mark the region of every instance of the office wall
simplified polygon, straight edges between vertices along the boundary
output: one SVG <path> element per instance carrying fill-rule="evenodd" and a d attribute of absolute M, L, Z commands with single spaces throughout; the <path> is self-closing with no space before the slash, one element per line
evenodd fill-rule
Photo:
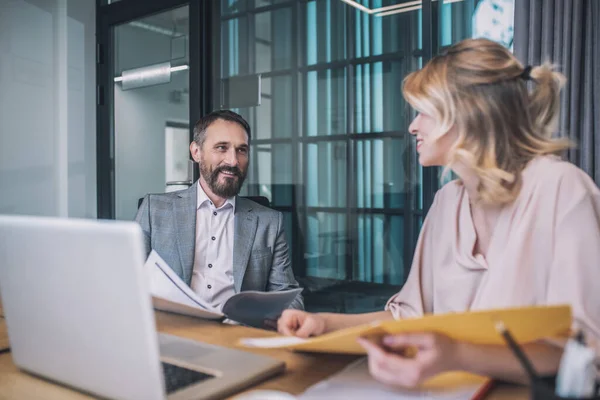
<path fill-rule="evenodd" d="M 123 90 L 120 84 L 114 84 L 115 140 L 115 164 L 116 218 L 128 220 L 133 219 L 137 210 L 137 200 L 148 193 L 160 193 L 165 191 L 165 129 L 168 121 L 188 124 L 189 105 L 187 96 L 182 96 L 180 103 L 171 100 L 170 91 L 188 88 L 189 75 L 187 70 L 171 74 L 171 83 L 135 89 Z M 171 60 L 171 38 L 151 31 L 129 26 L 122 26 L 116 31 L 117 70 L 141 67 Z"/>
<path fill-rule="evenodd" d="M 95 0 L 0 0 L 0 95 L 0 214 L 23 214 L 96 218 L 95 116 Z"/>
<path fill-rule="evenodd" d="M 165 191 L 165 129 L 168 121 L 188 123 L 188 102 L 174 103 L 169 101 L 170 84 L 153 87 L 124 91 L 115 85 L 115 122 L 116 214 L 116 219 L 133 219 L 137 210 L 137 199 L 148 193 L 160 193 Z M 187 79 L 189 74 L 185 73 L 173 76 L 174 80 Z"/>

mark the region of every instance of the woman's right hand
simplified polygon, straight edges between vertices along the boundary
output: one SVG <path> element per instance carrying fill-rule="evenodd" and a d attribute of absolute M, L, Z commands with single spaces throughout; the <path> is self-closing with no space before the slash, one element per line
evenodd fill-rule
<path fill-rule="evenodd" d="M 326 330 L 326 320 L 322 315 L 310 313 L 303 311 L 291 309 L 283 310 L 282 316 L 278 320 L 277 325 L 279 333 L 289 336 L 296 336 L 302 338 L 307 338 L 311 336 L 317 336 L 323 334 Z"/>

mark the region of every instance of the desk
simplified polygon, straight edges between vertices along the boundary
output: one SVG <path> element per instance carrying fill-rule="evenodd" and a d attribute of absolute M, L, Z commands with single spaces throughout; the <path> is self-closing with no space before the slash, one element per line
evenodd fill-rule
<path fill-rule="evenodd" d="M 0 352 L 7 350 L 9 348 L 8 335 L 6 324 L 6 320 L 4 318 L 4 313 L 2 307 L 2 303 L 0 300 Z"/>
<path fill-rule="evenodd" d="M 6 321 L 4 318 L 0 317 L 0 352 L 7 350 L 9 348 L 8 335 L 6 323 Z"/>
<path fill-rule="evenodd" d="M 308 387 L 338 371 L 357 358 L 353 356 L 320 354 L 296 353 L 279 349 L 244 349 L 252 352 L 269 356 L 286 362 L 286 372 L 249 389 L 249 390 L 262 389 L 280 390 L 295 394 L 301 393 Z M 262 337 L 276 334 L 246 327 L 228 325 L 170 314 L 157 312 L 156 316 L 158 331 L 227 347 L 233 347 L 238 338 L 245 337 Z M 90 399 L 90 397 L 67 388 L 44 381 L 19 371 L 13 364 L 10 352 L 0 355 L 0 391 L 3 399 L 25 399 L 34 398 L 74 400 L 83 399 Z M 527 398 L 527 389 L 520 387 L 506 385 L 496 389 L 486 398 L 494 400 L 523 399 Z"/>

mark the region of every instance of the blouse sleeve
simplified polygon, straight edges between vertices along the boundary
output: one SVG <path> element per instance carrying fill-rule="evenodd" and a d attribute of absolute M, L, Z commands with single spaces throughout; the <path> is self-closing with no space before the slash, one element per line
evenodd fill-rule
<path fill-rule="evenodd" d="M 409 275 L 406 282 L 400 292 L 390 298 L 386 304 L 385 309 L 391 311 L 394 319 L 403 319 L 419 317 L 425 314 L 433 312 L 433 303 L 432 299 L 433 293 L 432 267 L 430 257 L 433 230 L 432 226 L 441 212 L 439 205 L 440 190 L 436 195 L 432 205 L 422 226 L 416 247 Z"/>
<path fill-rule="evenodd" d="M 592 180 L 582 170 L 572 167 L 562 175 L 556 194 L 556 204 L 554 228 L 554 255 L 549 276 L 546 295 L 548 304 L 571 304 L 574 320 L 574 327 L 582 328 L 592 340 L 598 341 L 600 337 L 600 192 Z"/>

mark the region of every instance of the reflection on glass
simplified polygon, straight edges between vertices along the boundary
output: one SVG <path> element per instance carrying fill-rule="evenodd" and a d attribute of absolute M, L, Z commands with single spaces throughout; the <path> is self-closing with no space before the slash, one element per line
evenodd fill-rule
<path fill-rule="evenodd" d="M 358 208 L 401 208 L 405 206 L 407 193 L 411 188 L 409 184 L 410 180 L 406 168 L 408 164 L 407 153 L 407 142 L 405 138 L 387 138 L 370 140 L 356 141 L 356 172 L 357 204 Z"/>
<path fill-rule="evenodd" d="M 265 7 L 277 4 L 288 2 L 290 2 L 290 0 L 253 0 L 254 2 L 254 7 L 256 8 Z"/>
<path fill-rule="evenodd" d="M 402 80 L 407 72 L 402 60 L 392 62 L 379 62 L 371 64 L 357 65 L 355 71 L 354 87 L 355 99 L 355 110 L 354 117 L 356 133 L 364 133 L 390 131 L 401 131 L 407 127 L 404 109 L 405 103 L 401 92 Z"/>
<path fill-rule="evenodd" d="M 418 47 L 417 40 L 418 25 L 420 20 L 420 11 L 411 11 L 378 17 L 380 16 L 371 15 L 359 10 L 354 10 L 355 16 L 355 27 L 354 31 L 355 39 L 355 49 L 356 57 L 365 57 L 402 52 L 408 53 L 408 51 Z M 376 0 L 370 3 L 372 9 L 381 7 L 383 2 Z"/>
<path fill-rule="evenodd" d="M 471 37 L 471 19 L 474 8 L 474 0 L 463 0 L 463 1 L 451 3 L 445 3 L 440 5 L 441 12 L 439 20 L 440 27 L 439 32 L 439 42 L 441 46 L 447 46 L 469 37 Z"/>
<path fill-rule="evenodd" d="M 293 127 L 291 124 L 293 112 L 292 97 L 292 80 L 290 76 L 285 75 L 269 78 L 263 78 L 261 88 L 261 105 L 256 108 L 256 123 L 253 125 L 256 133 L 255 136 L 258 139 L 263 139 L 291 137 Z"/>
<path fill-rule="evenodd" d="M 346 155 L 346 143 L 341 141 L 334 142 L 312 143 L 306 145 L 307 169 L 306 197 L 308 206 L 323 207 L 346 207 L 346 170 L 347 166 Z"/>
<path fill-rule="evenodd" d="M 226 77 L 238 75 L 246 75 L 252 73 L 249 69 L 250 65 L 248 61 L 249 52 L 248 33 L 248 17 L 240 17 L 223 22 L 221 27 L 222 43 L 222 77 Z"/>
<path fill-rule="evenodd" d="M 223 60 L 222 67 L 222 76 L 226 77 L 230 76 L 263 73 L 291 68 L 292 52 L 293 47 L 291 42 L 292 34 L 292 13 L 289 7 L 272 11 L 250 15 L 223 21 L 221 29 L 222 39 L 222 56 Z"/>
<path fill-rule="evenodd" d="M 221 14 L 223 15 L 236 13 L 245 11 L 247 2 L 244 0 L 220 0 L 221 6 Z"/>
<path fill-rule="evenodd" d="M 422 210 L 423 208 L 423 192 L 422 188 L 423 184 L 423 168 L 420 163 L 417 163 L 416 170 L 415 188 L 416 209 L 418 210 Z"/>
<path fill-rule="evenodd" d="M 328 70 L 310 71 L 306 75 L 306 111 L 305 116 L 306 136 L 342 134 L 346 133 L 346 69 L 326 69 Z"/>
<path fill-rule="evenodd" d="M 251 127 L 252 131 L 252 139 L 290 138 L 293 133 L 293 126 L 291 123 L 293 117 L 292 80 L 290 76 L 284 75 L 278 76 L 263 78 L 261 84 L 261 105 L 256 107 L 232 108 L 233 111 L 238 113 L 245 118 Z"/>
<path fill-rule="evenodd" d="M 378 214 L 357 216 L 358 249 L 355 279 L 363 281 L 380 283 L 399 284 L 404 283 L 404 271 L 403 254 L 404 232 L 403 228 L 404 220 L 402 216 Z"/>
<path fill-rule="evenodd" d="M 273 127 L 272 120 L 276 117 L 273 111 L 273 107 L 276 103 L 276 100 L 273 95 L 271 78 L 265 78 L 261 80 L 261 104 L 255 108 L 255 120 L 250 119 L 248 121 L 253 129 L 253 138 L 260 139 L 267 139 L 272 137 Z"/>
<path fill-rule="evenodd" d="M 306 65 L 313 65 L 319 63 L 324 63 L 346 59 L 346 31 L 345 4 L 338 0 L 315 0 L 307 2 L 305 6 L 306 14 L 306 52 L 304 57 Z"/>
<path fill-rule="evenodd" d="M 291 28 L 292 13 L 290 8 L 284 8 L 268 12 L 260 13 L 255 15 L 254 24 L 255 36 L 254 40 L 255 52 L 254 56 L 255 60 L 255 73 L 259 73 L 290 68 L 291 64 L 292 51 L 291 38 L 292 35 Z"/>
<path fill-rule="evenodd" d="M 424 201 L 423 196 L 423 168 L 419 162 L 419 156 L 416 149 L 416 138 L 413 134 L 408 139 L 408 147 L 407 152 L 412 155 L 412 162 L 414 166 L 413 170 L 414 172 L 409 180 L 412 184 L 411 191 L 412 189 L 414 194 L 412 208 L 416 210 L 422 210 Z M 408 119 L 407 124 L 410 124 L 417 114 L 416 110 L 409 108 L 409 111 L 406 116 Z M 422 58 L 420 56 L 416 61 L 420 66 L 422 62 Z"/>
<path fill-rule="evenodd" d="M 271 145 L 261 145 L 256 147 L 256 156 L 254 170 L 258 177 L 254 182 L 259 185 L 259 195 L 269 198 L 273 206 L 291 206 L 293 201 L 292 196 L 293 185 L 292 155 L 291 144 L 273 144 Z"/>
<path fill-rule="evenodd" d="M 307 214 L 306 251 L 304 255 L 308 276 L 324 278 L 342 279 L 346 279 L 346 272 L 345 267 L 348 257 L 346 244 L 348 239 L 345 215 L 337 213 L 316 212 Z"/>

